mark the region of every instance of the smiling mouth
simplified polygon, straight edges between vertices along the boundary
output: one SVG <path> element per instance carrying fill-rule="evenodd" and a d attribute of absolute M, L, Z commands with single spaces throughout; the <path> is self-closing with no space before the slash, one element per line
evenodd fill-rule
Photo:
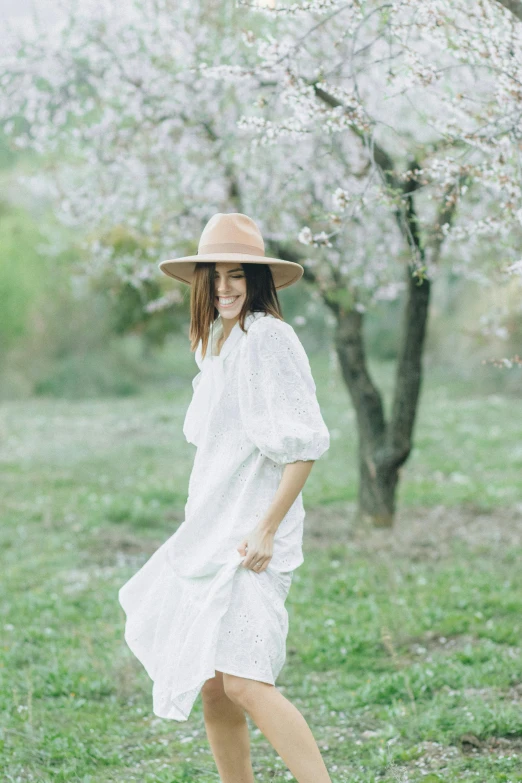
<path fill-rule="evenodd" d="M 233 305 L 239 297 L 240 296 L 226 297 L 217 297 L 220 306 L 224 307 L 228 307 Z"/>

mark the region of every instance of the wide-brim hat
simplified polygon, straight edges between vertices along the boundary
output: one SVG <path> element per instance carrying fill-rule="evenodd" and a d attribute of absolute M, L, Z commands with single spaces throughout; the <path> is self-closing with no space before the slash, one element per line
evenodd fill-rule
<path fill-rule="evenodd" d="M 255 222 L 249 217 L 241 213 L 215 213 L 207 223 L 201 235 L 198 247 L 199 254 L 161 261 L 159 265 L 160 270 L 165 274 L 184 283 L 191 284 L 196 264 L 206 262 L 236 261 L 240 263 L 268 264 L 271 269 L 276 289 L 287 287 L 298 281 L 304 273 L 303 267 L 295 262 L 265 256 L 264 243 L 260 230 Z"/>

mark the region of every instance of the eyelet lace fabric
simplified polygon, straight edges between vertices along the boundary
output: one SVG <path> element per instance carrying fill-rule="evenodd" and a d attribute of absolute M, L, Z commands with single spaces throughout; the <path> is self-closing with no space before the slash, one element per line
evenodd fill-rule
<path fill-rule="evenodd" d="M 319 459 L 329 448 L 329 432 L 323 420 L 306 352 L 291 325 L 263 312 L 252 312 L 245 318 L 245 333 L 236 322 L 217 356 L 214 348 L 223 328 L 219 317 L 213 325 L 209 354 L 203 358 L 200 344 L 195 356 L 199 371 L 193 382 L 193 396 L 182 427 L 187 440 L 196 446 L 183 523 L 118 591 L 119 601 L 126 614 L 125 641 L 151 677 L 154 714 L 179 721 L 186 721 L 204 682 L 215 675 L 216 670 L 274 684 L 285 660 L 288 617 L 285 604 L 294 571 L 303 561 L 302 547 L 304 512 L 301 492 L 275 532 L 273 555 L 266 570 L 260 573 L 244 568 L 237 547 L 262 518 L 270 506 L 287 462 Z"/>

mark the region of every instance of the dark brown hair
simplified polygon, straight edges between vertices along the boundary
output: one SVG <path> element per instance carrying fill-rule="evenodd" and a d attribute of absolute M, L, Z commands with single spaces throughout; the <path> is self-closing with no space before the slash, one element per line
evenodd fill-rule
<path fill-rule="evenodd" d="M 191 285 L 190 302 L 190 308 L 191 318 L 189 332 L 190 345 L 192 352 L 196 349 L 200 338 L 202 342 L 202 355 L 205 356 L 209 338 L 210 326 L 220 313 L 214 304 L 215 292 L 215 284 L 214 277 L 216 264 L 212 262 L 197 262 L 195 266 L 194 274 Z M 270 266 L 264 263 L 241 263 L 246 279 L 246 295 L 239 317 L 240 328 L 245 332 L 244 325 L 245 318 L 249 311 L 264 311 L 284 321 Z"/>

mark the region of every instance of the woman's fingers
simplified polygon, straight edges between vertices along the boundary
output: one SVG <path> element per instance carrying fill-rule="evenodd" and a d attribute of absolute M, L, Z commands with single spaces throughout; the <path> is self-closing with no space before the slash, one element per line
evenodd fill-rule
<path fill-rule="evenodd" d="M 271 559 L 269 556 L 261 566 L 260 568 L 256 569 L 258 573 L 259 573 L 266 570 Z"/>
<path fill-rule="evenodd" d="M 255 572 L 259 573 L 265 570 L 269 562 L 273 556 L 271 552 L 262 554 L 262 552 L 266 547 L 260 547 L 256 539 L 255 531 L 250 536 L 242 540 L 236 549 L 244 558 L 241 564 L 244 568 L 249 568 Z"/>
<path fill-rule="evenodd" d="M 262 561 L 263 557 L 259 556 L 254 552 L 249 551 L 246 558 L 243 562 L 243 567 L 254 569 L 257 563 Z"/>
<path fill-rule="evenodd" d="M 272 556 L 265 557 L 267 556 L 253 556 L 253 557 L 245 559 L 242 564 L 244 567 L 249 568 L 257 573 L 259 573 L 265 570 Z"/>

